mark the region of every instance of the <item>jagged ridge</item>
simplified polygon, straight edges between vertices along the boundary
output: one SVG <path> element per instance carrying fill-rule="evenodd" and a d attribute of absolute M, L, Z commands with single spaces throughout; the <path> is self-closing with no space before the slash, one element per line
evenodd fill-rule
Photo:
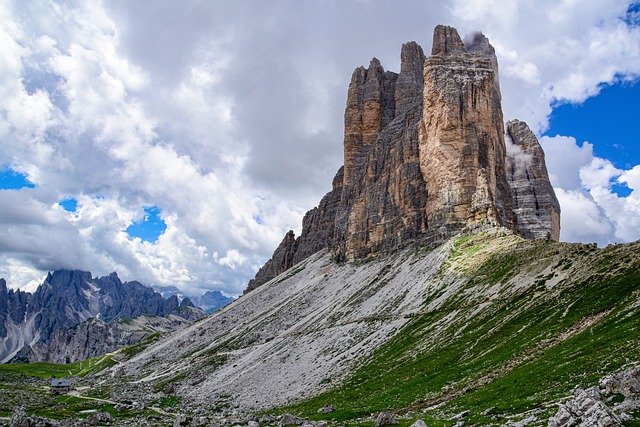
<path fill-rule="evenodd" d="M 152 289 L 135 281 L 123 283 L 115 272 L 101 278 L 92 278 L 91 273 L 83 271 L 59 270 L 49 274 L 33 294 L 19 290 L 7 289 L 5 280 L 0 278 L 0 360 L 4 363 L 12 360 L 26 362 L 57 360 L 65 361 L 64 350 L 59 354 L 51 351 L 50 344 L 56 334 L 63 333 L 90 318 L 97 317 L 106 322 L 119 318 L 131 319 L 142 314 L 147 314 L 162 317 L 176 311 L 180 305 L 177 295 L 166 299 Z M 58 340 L 62 342 L 72 340 L 59 335 Z M 183 305 L 192 305 L 190 301 L 184 300 Z M 76 353 L 83 354 L 83 349 L 76 349 Z"/>

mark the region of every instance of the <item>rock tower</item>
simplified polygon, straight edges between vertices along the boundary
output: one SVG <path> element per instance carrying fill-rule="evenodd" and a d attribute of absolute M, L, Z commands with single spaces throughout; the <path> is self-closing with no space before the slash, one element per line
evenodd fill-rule
<path fill-rule="evenodd" d="M 560 207 L 548 177 L 543 151 L 534 134 L 524 122 L 513 120 L 504 125 L 495 50 L 484 35 L 474 32 L 464 44 L 454 27 L 436 26 L 431 54 L 427 58 L 418 43 L 410 42 L 402 45 L 400 74 L 384 70 L 378 59 L 372 58 L 368 68 L 360 67 L 353 72 L 347 95 L 344 132 L 344 165 L 334 177 L 332 190 L 304 217 L 301 235 L 296 238 L 290 230 L 272 257 L 250 282 L 245 292 L 252 290 L 320 250 L 330 253 L 337 262 L 361 260 L 387 253 L 414 244 L 436 244 L 474 223 L 484 222 L 509 228 L 525 238 L 559 240 Z"/>

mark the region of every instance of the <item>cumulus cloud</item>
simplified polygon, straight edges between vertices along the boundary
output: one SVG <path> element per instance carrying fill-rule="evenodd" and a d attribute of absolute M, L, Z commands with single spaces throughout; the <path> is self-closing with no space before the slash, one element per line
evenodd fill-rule
<path fill-rule="evenodd" d="M 600 84 L 639 75 L 639 29 L 622 20 L 627 3 L 615 0 L 586 5 L 567 1 L 503 2 L 484 0 L 373 3 L 355 2 L 199 2 L 105 1 L 12 1 L 0 3 L 0 165 L 25 173 L 37 188 L 0 192 L 0 274 L 13 286 L 36 283 L 49 268 L 83 268 L 100 275 L 116 270 L 123 279 L 153 284 L 173 284 L 196 293 L 212 287 L 236 295 L 290 229 L 299 230 L 303 213 L 314 206 L 330 187 L 333 175 L 342 162 L 343 110 L 351 71 L 376 56 L 387 69 L 398 71 L 400 45 L 414 39 L 429 52 L 432 27 L 441 23 L 457 26 L 462 34 L 481 29 L 497 48 L 506 118 L 523 118 L 536 130 L 545 129 L 552 102 L 579 102 L 599 91 Z M 565 136 L 543 141 L 554 185 L 559 188 L 564 218 L 569 218 L 562 235 L 569 240 L 632 239 L 640 190 L 638 169 L 612 170 L 606 162 L 594 163 L 592 146 Z M 154 244 L 131 238 L 123 231 L 150 206 L 158 206 L 167 228 Z M 611 182 L 626 184 L 634 192 L 624 199 L 611 192 Z M 66 212 L 57 203 L 68 196 L 78 200 L 77 212 Z M 570 231 L 579 215 L 588 216 L 590 228 Z"/>
<path fill-rule="evenodd" d="M 592 145 L 585 141 L 580 147 L 574 138 L 561 136 L 551 137 L 544 136 L 540 140 L 546 154 L 548 170 L 562 209 L 561 222 L 561 240 L 576 242 L 593 242 L 603 245 L 619 242 L 627 242 L 639 239 L 640 221 L 640 199 L 637 190 L 639 186 L 640 165 L 628 170 L 617 169 L 609 160 L 594 156 Z M 622 198 L 614 190 L 614 185 L 625 185 L 632 193 Z"/>

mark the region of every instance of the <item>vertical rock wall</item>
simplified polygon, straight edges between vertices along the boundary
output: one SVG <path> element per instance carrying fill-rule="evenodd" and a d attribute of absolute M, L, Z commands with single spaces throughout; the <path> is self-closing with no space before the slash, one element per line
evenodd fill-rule
<path fill-rule="evenodd" d="M 517 232 L 523 237 L 529 239 L 544 239 L 559 240 L 560 228 L 560 206 L 550 182 L 546 167 L 544 153 L 537 139 L 526 123 L 518 120 L 512 120 L 507 123 L 507 132 L 508 138 L 513 145 L 509 146 L 509 154 L 507 158 L 507 174 L 511 189 L 514 202 L 514 212 L 517 219 Z"/>
<path fill-rule="evenodd" d="M 511 197 L 504 170 L 505 156 L 504 129 L 499 92 L 495 83 L 495 74 L 490 59 L 483 55 L 467 53 L 461 40 L 454 28 L 438 26 L 434 33 L 434 44 L 432 54 L 426 61 L 424 69 L 424 96 L 423 122 L 420 131 L 420 166 L 426 181 L 429 197 L 426 204 L 426 213 L 430 228 L 436 236 L 445 238 L 468 224 L 488 220 L 509 228 L 514 225 Z"/>
<path fill-rule="evenodd" d="M 380 93 L 380 119 L 381 129 L 376 133 L 363 133 L 363 145 L 358 153 L 357 162 L 350 162 L 354 166 L 348 174 L 347 168 L 353 132 L 345 132 L 345 173 L 340 204 L 336 212 L 333 245 L 324 247 L 339 261 L 349 261 L 371 257 L 403 245 L 406 240 L 416 238 L 427 230 L 422 207 L 426 199 L 426 187 L 419 169 L 418 134 L 422 102 L 422 71 L 425 58 L 423 51 L 417 43 L 412 42 L 402 45 L 400 74 L 385 72 L 375 59 L 366 72 L 367 80 L 353 80 L 348 95 L 345 123 L 357 123 L 362 111 L 367 112 L 368 96 L 364 96 L 364 104 L 358 97 L 360 93 Z M 371 91 L 370 75 L 377 76 L 375 81 L 381 82 L 378 87 L 385 88 L 382 92 Z M 353 75 L 363 73 L 358 68 Z M 358 110 L 352 105 L 363 105 Z"/>

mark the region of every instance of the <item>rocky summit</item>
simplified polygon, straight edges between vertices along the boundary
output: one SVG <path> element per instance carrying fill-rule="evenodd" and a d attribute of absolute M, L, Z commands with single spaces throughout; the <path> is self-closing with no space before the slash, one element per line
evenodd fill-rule
<path fill-rule="evenodd" d="M 386 71 L 375 57 L 367 68 L 359 67 L 353 73 L 347 94 L 344 124 L 344 164 L 334 177 L 332 190 L 323 197 L 318 206 L 304 216 L 301 235 L 296 238 L 291 230 L 268 261 L 249 284 L 246 291 L 252 290 L 321 250 L 338 262 L 370 259 L 412 245 L 437 245 L 467 227 L 480 222 L 504 227 L 528 239 L 559 240 L 560 208 L 547 173 L 543 151 L 534 134 L 523 121 L 514 120 L 504 123 L 495 50 L 484 35 L 475 32 L 463 42 L 454 27 L 439 26 L 434 29 L 432 53 L 428 57 L 416 42 L 402 45 L 400 73 Z"/>
<path fill-rule="evenodd" d="M 0 279 L 0 362 L 5 363 L 48 361 L 61 363 L 73 362 L 96 356 L 136 342 L 145 336 L 158 332 L 164 332 L 181 327 L 204 315 L 202 311 L 195 309 L 188 298 L 180 303 L 176 295 L 166 299 L 152 289 L 136 281 L 122 282 L 115 272 L 103 277 L 93 278 L 90 272 L 75 270 L 58 270 L 49 274 L 33 294 L 19 290 L 8 289 L 4 279 Z M 133 319 L 143 314 L 151 315 L 123 323 L 123 319 Z M 172 314 L 172 318 L 163 318 Z"/>

